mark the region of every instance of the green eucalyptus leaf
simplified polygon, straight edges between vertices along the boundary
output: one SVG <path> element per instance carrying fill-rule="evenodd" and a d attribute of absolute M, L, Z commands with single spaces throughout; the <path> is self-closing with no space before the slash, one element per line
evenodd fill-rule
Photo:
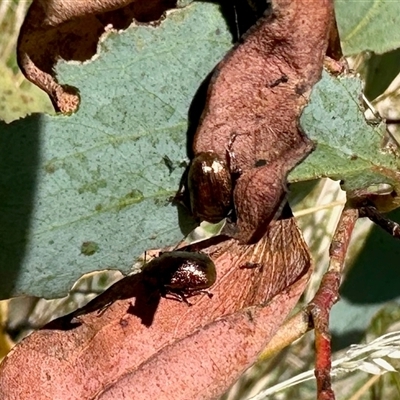
<path fill-rule="evenodd" d="M 398 28 L 400 21 L 400 2 L 392 0 L 365 0 L 359 1 L 335 0 L 335 11 L 343 50 L 345 55 L 355 54 L 364 51 L 372 51 L 380 54 L 400 47 L 400 32 Z"/>
<path fill-rule="evenodd" d="M 0 298 L 25 294 L 48 297 L 63 296 L 81 275 L 90 271 L 114 268 L 127 273 L 137 257 L 147 249 L 174 245 L 193 228 L 193 221 L 168 200 L 176 194 L 185 166 L 189 107 L 196 92 L 204 79 L 231 46 L 231 35 L 217 4 L 198 3 L 172 13 L 158 26 L 133 26 L 123 33 L 111 33 L 100 46 L 97 59 L 82 65 L 61 63 L 57 68 L 59 80 L 79 88 L 81 99 L 80 111 L 70 116 L 34 115 L 10 124 L 0 123 L 0 163 L 1 167 L 0 222 Z"/>
<path fill-rule="evenodd" d="M 362 83 L 358 78 L 350 76 L 336 78 L 331 76 L 327 73 L 323 73 L 322 79 L 314 86 L 310 100 L 301 117 L 301 124 L 307 134 L 316 144 L 316 150 L 290 174 L 290 181 L 302 181 L 325 177 L 344 181 L 344 190 L 351 191 L 385 183 L 394 187 L 399 185 L 399 176 L 397 172 L 400 166 L 400 161 L 398 155 L 391 151 L 384 152 L 381 148 L 385 131 L 383 124 L 376 126 L 370 125 L 366 122 L 359 99 L 362 88 Z"/>

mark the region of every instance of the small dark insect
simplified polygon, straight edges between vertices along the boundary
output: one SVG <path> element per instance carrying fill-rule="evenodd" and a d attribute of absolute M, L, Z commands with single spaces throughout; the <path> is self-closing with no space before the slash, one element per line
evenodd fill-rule
<path fill-rule="evenodd" d="M 121 318 L 119 322 L 121 327 L 124 328 L 126 328 L 129 324 L 130 323 L 126 320 L 127 319 Z"/>
<path fill-rule="evenodd" d="M 171 159 L 166 155 L 164 155 L 162 159 L 168 169 L 170 174 L 172 174 L 175 168 L 173 163 Z"/>
<path fill-rule="evenodd" d="M 283 75 L 268 86 L 271 88 L 273 88 L 277 86 L 282 83 L 287 83 L 288 81 L 288 77 L 285 75 Z"/>
<path fill-rule="evenodd" d="M 188 187 L 190 195 L 191 209 L 193 214 L 196 219 L 203 220 L 213 223 L 218 222 L 225 218 L 232 208 L 232 179 L 229 166 L 226 161 L 221 159 L 216 153 L 210 152 L 201 152 L 192 160 L 188 175 Z"/>
<path fill-rule="evenodd" d="M 240 269 L 252 269 L 259 268 L 261 270 L 263 267 L 263 265 L 264 264 L 260 263 L 247 262 L 239 266 Z"/>
<path fill-rule="evenodd" d="M 255 166 L 256 168 L 261 167 L 267 165 L 267 160 L 261 159 L 259 161 L 258 159 L 255 163 Z"/>
<path fill-rule="evenodd" d="M 186 303 L 190 305 L 186 298 L 204 293 L 212 298 L 212 294 L 206 290 L 215 283 L 216 277 L 216 270 L 213 262 L 206 254 L 184 251 L 174 251 L 163 253 L 158 257 L 147 263 L 142 272 L 144 281 L 148 284 L 158 289 L 161 295 L 165 297 L 169 295 L 173 298 Z"/>

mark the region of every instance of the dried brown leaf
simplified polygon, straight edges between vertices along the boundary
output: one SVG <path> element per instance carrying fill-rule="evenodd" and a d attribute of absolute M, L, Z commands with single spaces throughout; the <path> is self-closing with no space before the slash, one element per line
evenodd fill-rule
<path fill-rule="evenodd" d="M 99 38 L 105 31 L 105 27 L 111 23 L 115 29 L 125 29 L 134 19 L 145 22 L 158 20 L 166 9 L 175 7 L 176 0 L 155 0 L 151 1 L 127 0 L 34 0 L 29 9 L 20 31 L 17 49 L 17 57 L 19 66 L 26 77 L 48 94 L 56 110 L 65 113 L 76 111 L 79 104 L 79 97 L 76 89 L 57 83 L 53 68 L 58 59 L 84 61 L 91 58 L 96 52 Z"/>
<path fill-rule="evenodd" d="M 279 214 L 287 192 L 286 179 L 289 172 L 312 151 L 313 145 L 300 128 L 298 119 L 308 99 L 312 87 L 320 78 L 332 24 L 334 20 L 332 0 L 272 0 L 272 12 L 262 18 L 244 36 L 241 42 L 217 66 L 210 83 L 206 105 L 194 139 L 193 149 L 196 157 L 206 152 L 212 152 L 221 160 L 226 160 L 232 174 L 239 175 L 234 190 L 234 203 L 237 219 L 237 229 L 233 235 L 243 243 L 253 243 L 263 236 L 268 223 Z M 193 179 L 203 180 L 198 173 Z M 203 199 L 193 199 L 201 204 Z"/>
<path fill-rule="evenodd" d="M 125 278 L 89 304 L 83 311 L 54 321 L 19 344 L 0 367 L 0 397 L 4 400 L 19 399 L 73 399 L 114 398 L 147 399 L 151 398 L 176 399 L 204 399 L 213 398 L 225 391 L 255 359 L 282 323 L 299 298 L 307 282 L 311 269 L 310 255 L 293 217 L 273 222 L 260 242 L 254 245 L 240 245 L 232 239 L 211 245 L 204 251 L 212 257 L 217 269 L 217 282 L 211 289 L 213 296 L 200 295 L 189 299 L 193 305 L 189 307 L 184 303 L 159 297 L 155 292 L 149 293 L 149 288 L 139 274 Z M 97 310 L 114 300 L 112 304 L 99 314 Z"/>

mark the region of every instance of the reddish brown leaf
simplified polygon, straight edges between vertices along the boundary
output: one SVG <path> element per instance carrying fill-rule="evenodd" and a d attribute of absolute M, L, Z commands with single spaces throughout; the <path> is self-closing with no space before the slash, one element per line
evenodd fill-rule
<path fill-rule="evenodd" d="M 98 40 L 107 25 L 111 24 L 117 29 L 125 29 L 134 19 L 144 22 L 158 20 L 164 11 L 175 6 L 177 0 L 160 0 L 146 1 L 124 0 L 87 0 L 83 1 L 55 0 L 34 0 L 29 9 L 21 29 L 18 41 L 17 52 L 18 63 L 25 76 L 48 94 L 56 110 L 66 113 L 75 111 L 79 103 L 79 97 L 75 89 L 59 84 L 54 75 L 53 67 L 58 59 L 83 61 L 89 59 L 96 53 Z"/>
<path fill-rule="evenodd" d="M 200 157 L 206 152 L 213 152 L 219 160 L 226 160 L 232 174 L 239 175 L 234 190 L 234 204 L 237 217 L 237 229 L 233 235 L 243 243 L 253 243 L 264 235 L 266 227 L 273 218 L 278 216 L 287 191 L 286 178 L 289 172 L 313 150 L 313 144 L 303 133 L 298 124 L 299 117 L 313 86 L 320 78 L 334 16 L 332 0 L 272 0 L 272 12 L 259 20 L 244 37 L 240 44 L 233 49 L 216 68 L 210 83 L 206 105 L 194 139 L 193 149 L 195 156 Z M 196 181 L 204 181 L 203 177 L 198 174 L 193 176 L 195 182 L 190 186 L 196 186 Z M 200 195 L 193 201 L 202 204 L 205 200 Z M 202 195 L 208 197 L 210 191 Z"/>
<path fill-rule="evenodd" d="M 282 323 L 285 315 L 293 308 L 303 291 L 309 275 L 303 277 L 289 288 L 278 295 L 265 305 L 246 308 L 235 313 L 221 318 L 214 322 L 196 331 L 191 335 L 166 347 L 153 358 L 140 366 L 137 370 L 127 373 L 117 381 L 112 383 L 96 398 L 105 400 L 121 398 L 138 399 L 211 399 L 218 398 L 239 376 L 244 369 L 254 363 L 259 352 L 266 345 L 277 329 L 277 323 Z"/>
<path fill-rule="evenodd" d="M 305 286 L 311 271 L 309 253 L 293 217 L 273 222 L 260 242 L 254 245 L 240 245 L 233 239 L 214 244 L 204 250 L 213 258 L 217 271 L 217 283 L 211 287 L 212 298 L 202 295 L 189 298 L 193 306 L 189 307 L 184 303 L 159 297 L 153 292 L 149 294 L 149 287 L 140 274 L 123 279 L 86 307 L 85 311 L 91 313 L 70 319 L 73 315 L 54 321 L 19 344 L 0 367 L 0 398 L 4 400 L 19 399 L 73 399 L 114 398 L 147 399 L 151 398 L 196 399 L 213 398 L 225 391 L 256 358 L 295 305 Z M 118 299 L 100 314 L 96 311 L 114 299 Z"/>

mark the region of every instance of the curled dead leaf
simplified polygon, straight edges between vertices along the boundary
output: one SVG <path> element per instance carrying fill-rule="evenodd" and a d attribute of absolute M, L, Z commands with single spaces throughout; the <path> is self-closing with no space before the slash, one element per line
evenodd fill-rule
<path fill-rule="evenodd" d="M 182 302 L 162 298 L 157 291 L 149 290 L 148 280 L 140 274 L 124 278 L 77 313 L 62 318 L 52 322 L 17 345 L 0 367 L 0 396 L 3 400 L 46 399 L 103 399 L 114 398 L 147 399 L 151 398 L 176 399 L 202 399 L 213 398 L 224 392 L 257 357 L 295 305 L 304 289 L 311 271 L 310 256 L 293 216 L 273 222 L 260 242 L 254 245 L 241 245 L 233 239 L 214 238 L 210 242 L 217 242 L 202 250 L 213 259 L 217 270 L 217 281 L 211 289 L 213 296 L 199 295 L 191 298 L 191 308 Z M 199 249 L 200 244 L 191 246 L 191 250 Z M 108 308 L 102 308 L 112 301 Z"/>
<path fill-rule="evenodd" d="M 233 175 L 238 175 L 234 187 L 233 198 L 237 221 L 232 234 L 243 243 L 254 243 L 262 237 L 270 221 L 278 216 L 287 193 L 286 180 L 288 173 L 313 150 L 313 144 L 302 131 L 299 125 L 299 117 L 313 86 L 320 78 L 334 17 L 332 0 L 272 0 L 272 9 L 245 34 L 241 41 L 218 65 L 211 79 L 205 108 L 194 138 L 193 148 L 195 157 L 192 165 L 196 165 L 196 158 L 211 152 L 220 160 L 225 160 Z M 197 193 L 192 203 L 206 204 L 206 197 L 211 193 L 218 192 L 216 188 L 202 194 Z M 194 186 L 205 179 L 198 172 L 189 186 Z M 215 184 L 221 186 L 217 179 Z"/>
<path fill-rule="evenodd" d="M 98 40 L 105 31 L 106 27 L 111 24 L 115 29 L 126 29 L 133 19 L 143 22 L 157 21 L 167 9 L 175 7 L 177 0 L 155 0 L 151 1 L 129 0 L 73 0 L 34 0 L 29 9 L 19 34 L 17 49 L 17 58 L 20 69 L 28 79 L 48 94 L 56 111 L 68 113 L 76 111 L 80 101 L 78 91 L 74 88 L 64 85 L 60 85 L 55 77 L 53 68 L 58 59 L 82 61 L 88 60 L 96 53 Z"/>

